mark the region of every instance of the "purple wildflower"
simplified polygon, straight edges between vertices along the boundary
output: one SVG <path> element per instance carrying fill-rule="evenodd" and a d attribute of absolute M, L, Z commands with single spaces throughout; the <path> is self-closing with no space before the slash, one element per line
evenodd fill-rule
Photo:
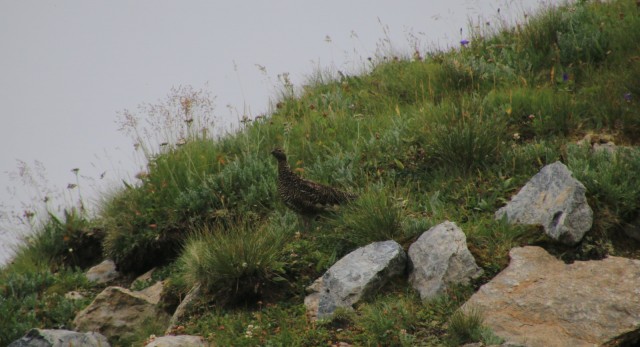
<path fill-rule="evenodd" d="M 623 97 L 625 101 L 630 102 L 632 99 L 632 94 L 629 92 L 628 92 L 624 94 Z"/>
<path fill-rule="evenodd" d="M 460 44 L 464 47 L 465 47 L 471 42 L 465 39 L 464 39 L 460 41 Z"/>
<path fill-rule="evenodd" d="M 562 76 L 563 82 L 567 82 L 569 79 L 569 74 L 565 72 Z"/>

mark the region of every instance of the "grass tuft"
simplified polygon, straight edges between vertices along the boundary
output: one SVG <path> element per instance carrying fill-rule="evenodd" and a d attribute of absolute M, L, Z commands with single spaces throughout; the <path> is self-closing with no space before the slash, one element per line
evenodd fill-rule
<path fill-rule="evenodd" d="M 287 236 L 280 230 L 260 228 L 253 225 L 241 224 L 228 228 L 203 228 L 189 238 L 178 261 L 185 283 L 190 286 L 200 283 L 204 289 L 214 294 L 220 302 L 231 301 L 251 301 L 261 296 L 265 287 L 270 284 L 284 280 L 283 246 Z"/>

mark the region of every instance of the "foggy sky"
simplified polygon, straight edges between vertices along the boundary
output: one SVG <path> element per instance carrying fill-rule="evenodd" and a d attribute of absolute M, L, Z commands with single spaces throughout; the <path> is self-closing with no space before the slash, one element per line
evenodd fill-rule
<path fill-rule="evenodd" d="M 98 194 L 124 179 L 129 179 L 145 165 L 135 158 L 131 140 L 118 131 L 117 112 L 163 99 L 173 86 L 190 85 L 197 89 L 206 89 L 216 96 L 216 116 L 221 128 L 236 124 L 240 114 L 252 117 L 268 111 L 269 100 L 273 98 L 278 74 L 289 73 L 295 85 L 299 85 L 318 68 L 355 72 L 362 68 L 366 57 L 374 55 L 386 37 L 397 51 L 410 54 L 417 42 L 422 51 L 435 47 L 456 47 L 461 39 L 468 39 L 468 20 L 496 25 L 501 19 L 517 17 L 542 4 L 539 0 L 509 1 L 469 0 L 429 1 L 419 0 L 386 2 L 357 0 L 341 1 L 170 1 L 166 0 L 98 1 L 77 0 L 67 1 L 0 0 L 0 192 L 0 263 L 4 252 L 1 245 L 21 232 L 15 220 L 6 219 L 9 211 L 19 213 L 36 193 L 9 174 L 16 171 L 19 159 L 31 165 L 38 160 L 46 170 L 44 187 L 66 194 L 57 203 L 63 205 L 76 198 L 76 191 L 64 191 L 68 183 L 75 183 L 74 167 L 86 180 L 82 196 L 91 203 Z"/>

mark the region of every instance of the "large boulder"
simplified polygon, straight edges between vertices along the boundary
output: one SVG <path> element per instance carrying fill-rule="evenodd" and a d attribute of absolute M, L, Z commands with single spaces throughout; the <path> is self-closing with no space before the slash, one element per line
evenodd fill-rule
<path fill-rule="evenodd" d="M 394 241 L 385 241 L 373 243 L 355 250 L 338 261 L 311 285 L 307 289 L 311 294 L 306 297 L 304 301 L 309 316 L 313 319 L 321 319 L 329 317 L 339 307 L 351 308 L 357 301 L 374 293 L 388 282 L 391 278 L 404 273 L 406 266 L 406 254 L 400 245 Z"/>
<path fill-rule="evenodd" d="M 95 332 L 80 333 L 75 331 L 63 330 L 32 329 L 23 337 L 11 343 L 8 347 L 67 347 L 71 346 L 78 347 L 108 347 L 110 346 L 105 336 Z"/>
<path fill-rule="evenodd" d="M 153 338 L 150 342 L 145 345 L 145 347 L 205 347 L 209 346 L 205 339 L 199 336 L 183 335 L 179 335 L 175 336 L 167 336 L 157 337 Z"/>
<path fill-rule="evenodd" d="M 511 260 L 509 266 L 488 283 L 482 286 L 463 306 L 463 310 L 476 309 L 483 313 L 485 325 L 492 329 L 494 333 L 510 342 L 532 347 L 575 346 L 616 346 L 623 342 L 632 345 L 640 336 L 640 261 L 617 257 L 611 257 L 595 261 L 577 261 L 570 265 L 556 259 L 540 247 L 529 246 L 510 250 Z"/>
<path fill-rule="evenodd" d="M 508 222 L 516 224 L 541 225 L 544 229 L 545 233 L 553 239 L 569 245 L 573 245 L 581 241 L 584 235 L 592 226 L 593 212 L 587 202 L 585 195 L 586 189 L 582 183 L 573 178 L 572 174 L 564 164 L 558 161 L 542 168 L 512 199 L 507 205 L 499 209 L 495 214 L 496 219 L 506 218 Z"/>
<path fill-rule="evenodd" d="M 410 271 L 409 282 L 419 292 L 422 299 L 428 299 L 442 293 L 450 284 L 467 284 L 472 279 L 478 278 L 484 272 L 477 265 L 474 258 L 468 250 L 465 235 L 459 227 L 454 223 L 447 221 L 424 232 L 409 248 Z"/>
<path fill-rule="evenodd" d="M 115 263 L 111 260 L 105 260 L 99 264 L 94 266 L 87 271 L 85 275 L 89 281 L 101 284 L 106 283 L 112 281 L 120 276 L 119 272 L 116 271 L 116 267 Z"/>
<path fill-rule="evenodd" d="M 162 324 L 167 324 L 170 316 L 158 306 L 162 287 L 162 281 L 158 284 L 139 292 L 133 292 L 124 288 L 112 286 L 107 288 L 95 297 L 93 302 L 76 316 L 73 322 L 76 330 L 81 331 L 97 331 L 110 338 L 114 337 L 123 338 L 134 333 L 134 328 L 146 321 L 152 321 Z"/>

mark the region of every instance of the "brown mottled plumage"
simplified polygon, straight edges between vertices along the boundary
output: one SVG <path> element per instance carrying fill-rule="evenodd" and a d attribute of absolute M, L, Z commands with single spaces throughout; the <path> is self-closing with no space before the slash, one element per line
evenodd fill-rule
<path fill-rule="evenodd" d="M 330 207 L 348 202 L 358 197 L 351 193 L 345 192 L 332 187 L 301 178 L 292 171 L 287 161 L 286 155 L 282 149 L 276 148 L 271 152 L 278 162 L 278 170 L 277 187 L 279 195 L 286 206 L 303 216 L 307 218 L 314 216 L 329 209 Z"/>

